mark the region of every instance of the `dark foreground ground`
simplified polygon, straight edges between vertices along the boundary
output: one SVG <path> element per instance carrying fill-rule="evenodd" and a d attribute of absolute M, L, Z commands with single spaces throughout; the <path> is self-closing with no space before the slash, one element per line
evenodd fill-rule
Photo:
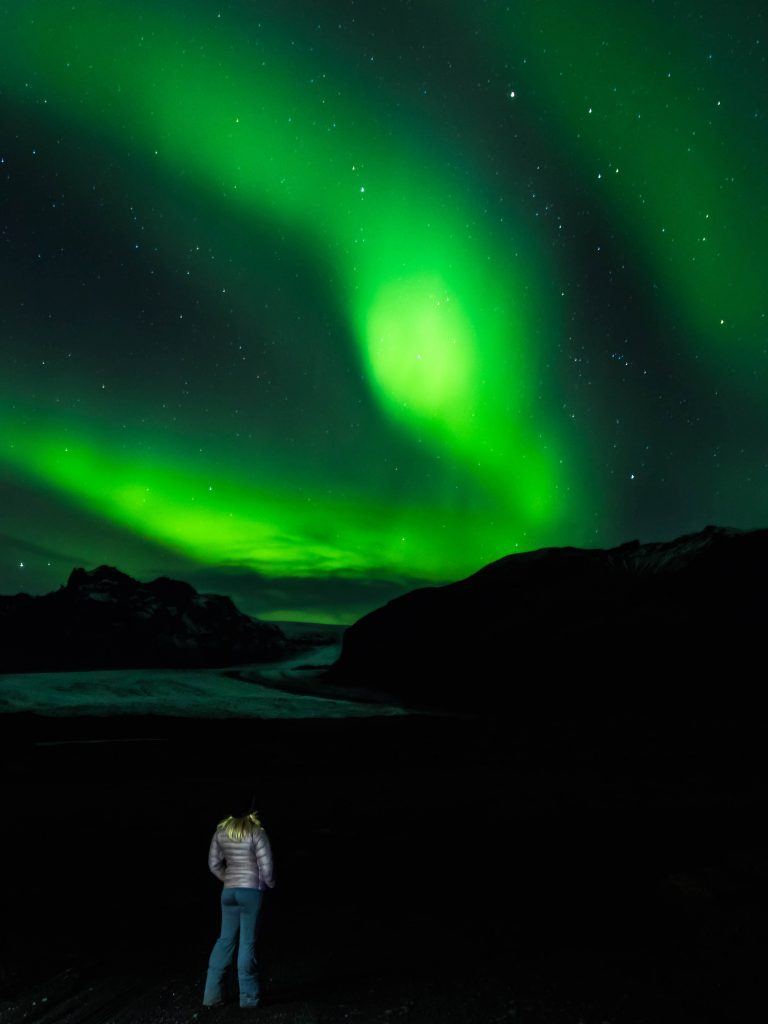
<path fill-rule="evenodd" d="M 239 811 L 252 790 L 273 843 L 278 888 L 266 894 L 259 938 L 263 1004 L 257 1016 L 270 1024 L 373 1022 L 572 1024 L 753 1022 L 764 1019 L 768 960 L 768 846 L 765 839 L 766 775 L 762 717 L 739 712 L 700 717 L 693 710 L 669 722 L 658 712 L 625 720 L 510 725 L 493 718 L 420 717 L 340 721 L 4 718 L 0 1024 L 155 1024 L 198 1020 L 207 958 L 218 931 L 220 883 L 207 871 L 209 838 L 220 815 Z M 244 1018 L 236 1004 L 204 1016 L 221 1022 Z"/>

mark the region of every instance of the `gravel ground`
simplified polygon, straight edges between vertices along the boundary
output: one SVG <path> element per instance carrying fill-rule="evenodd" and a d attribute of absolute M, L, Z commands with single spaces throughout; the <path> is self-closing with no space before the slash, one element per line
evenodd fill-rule
<path fill-rule="evenodd" d="M 682 749 L 671 734 L 612 736 L 602 744 L 580 731 L 512 730 L 499 721 L 418 716 L 294 721 L 134 718 L 68 719 L 18 715 L 6 719 L 1 795 L 9 828 L 1 853 L 0 1024 L 138 1024 L 255 1019 L 271 1022 L 462 1024 L 753 1024 L 768 950 L 768 853 L 762 835 L 766 798 L 759 749 L 748 764 L 731 749 L 712 756 L 713 737 L 705 731 Z M 207 1012 L 201 1004 L 207 957 L 219 927 L 220 883 L 207 871 L 206 852 L 215 821 L 254 791 L 275 852 L 277 887 L 265 895 L 258 945 L 264 1003 L 256 1012 L 240 1011 L 232 988 L 228 1006 Z"/>

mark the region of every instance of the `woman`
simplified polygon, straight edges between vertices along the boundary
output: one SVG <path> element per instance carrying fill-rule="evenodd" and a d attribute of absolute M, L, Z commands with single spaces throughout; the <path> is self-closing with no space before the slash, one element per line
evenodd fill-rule
<path fill-rule="evenodd" d="M 232 962 L 239 931 L 239 947 L 237 961 L 240 1007 L 258 1007 L 260 993 L 255 952 L 255 931 L 264 889 L 274 888 L 272 851 L 268 839 L 255 810 L 237 817 L 229 815 L 218 824 L 210 845 L 208 863 L 210 869 L 224 884 L 221 894 L 222 922 L 220 935 L 211 951 L 202 1004 L 207 1007 L 223 1005 L 222 983 L 223 975 Z"/>

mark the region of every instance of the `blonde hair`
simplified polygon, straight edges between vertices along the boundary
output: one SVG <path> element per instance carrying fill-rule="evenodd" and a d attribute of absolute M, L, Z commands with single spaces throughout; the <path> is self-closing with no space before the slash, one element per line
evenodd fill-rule
<path fill-rule="evenodd" d="M 224 829 L 230 838 L 239 841 L 249 836 L 261 826 L 261 822 L 256 811 L 251 812 L 251 813 L 239 816 L 228 815 L 218 823 L 217 829 Z"/>

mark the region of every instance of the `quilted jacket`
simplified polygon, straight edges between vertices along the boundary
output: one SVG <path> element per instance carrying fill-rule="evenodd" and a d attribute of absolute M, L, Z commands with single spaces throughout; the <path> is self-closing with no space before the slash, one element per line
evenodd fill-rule
<path fill-rule="evenodd" d="M 224 829 L 217 829 L 212 838 L 209 851 L 208 864 L 212 873 L 223 882 L 224 887 L 229 888 L 239 887 L 265 889 L 274 887 L 272 852 L 268 837 L 264 829 L 259 827 L 250 835 L 239 841 L 230 838 Z"/>

